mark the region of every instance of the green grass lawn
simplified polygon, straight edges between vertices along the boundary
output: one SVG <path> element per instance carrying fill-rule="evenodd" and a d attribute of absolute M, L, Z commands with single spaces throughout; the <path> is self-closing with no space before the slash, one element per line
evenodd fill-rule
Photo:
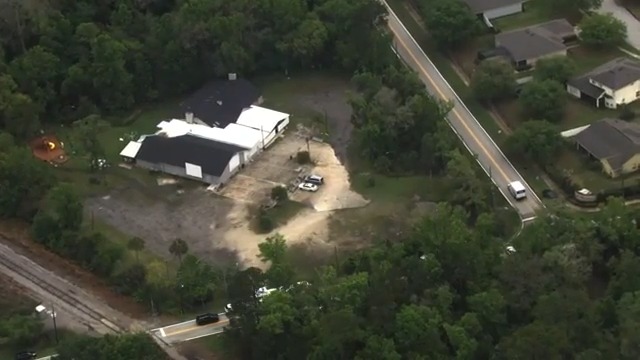
<path fill-rule="evenodd" d="M 585 155 L 573 149 L 566 149 L 558 159 L 557 167 L 566 170 L 574 180 L 580 185 L 585 187 L 595 193 L 604 190 L 612 190 L 621 188 L 625 186 L 634 185 L 640 181 L 640 174 L 631 174 L 614 179 L 611 179 L 602 172 L 600 163 L 590 159 Z"/>
<path fill-rule="evenodd" d="M 627 57 L 629 56 L 617 48 L 606 50 L 594 50 L 582 45 L 581 45 L 568 49 L 567 55 L 574 61 L 576 68 L 576 74 L 580 75 L 590 71 L 595 68 L 609 61 L 619 57 Z"/>
<path fill-rule="evenodd" d="M 542 23 L 550 20 L 554 18 L 544 11 L 541 8 L 536 1 L 531 1 L 524 4 L 524 12 L 500 18 L 492 20 L 492 22 L 496 28 L 503 32 Z"/>

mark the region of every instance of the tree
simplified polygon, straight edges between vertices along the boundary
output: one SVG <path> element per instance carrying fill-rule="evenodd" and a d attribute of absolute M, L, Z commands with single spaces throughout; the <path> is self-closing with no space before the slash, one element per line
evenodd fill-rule
<path fill-rule="evenodd" d="M 277 186 L 271 189 L 271 198 L 275 201 L 279 203 L 283 202 L 288 200 L 288 193 L 286 188 L 282 186 Z"/>
<path fill-rule="evenodd" d="M 35 134 L 40 126 L 38 106 L 32 100 L 29 96 L 21 93 L 13 93 L 8 101 L 4 112 L 5 124 L 7 131 L 8 131 L 17 138 L 26 139 Z"/>
<path fill-rule="evenodd" d="M 187 305 L 193 306 L 197 305 L 201 305 L 212 299 L 215 290 L 217 285 L 217 276 L 211 267 L 207 264 L 202 262 L 193 255 L 187 255 L 179 267 L 176 280 L 179 288 L 180 295 Z"/>
<path fill-rule="evenodd" d="M 67 231 L 76 232 L 80 230 L 83 220 L 83 206 L 80 198 L 71 184 L 63 183 L 55 186 L 49 193 L 46 201 L 52 216 L 56 221 L 62 231 Z"/>
<path fill-rule="evenodd" d="M 174 239 L 170 245 L 169 250 L 170 253 L 174 256 L 178 258 L 180 263 L 182 263 L 182 257 L 186 254 L 188 253 L 189 248 L 187 243 L 183 240 L 178 238 L 179 239 Z"/>
<path fill-rule="evenodd" d="M 93 172 L 97 171 L 101 169 L 100 162 L 104 160 L 105 154 L 103 147 L 98 138 L 98 135 L 102 129 L 106 126 L 105 122 L 96 115 L 90 115 L 73 123 L 76 134 L 76 143 L 79 144 L 79 150 L 88 155 L 89 165 L 90 170 Z"/>
<path fill-rule="evenodd" d="M 0 216 L 7 217 L 21 217 L 28 219 L 34 216 L 39 203 L 46 193 L 55 184 L 55 178 L 50 168 L 40 161 L 36 160 L 28 149 L 20 147 L 10 149 L 9 153 L 4 153 L 0 158 Z"/>
<path fill-rule="evenodd" d="M 558 122 L 563 118 L 564 108 L 567 99 L 563 86 L 558 82 L 551 80 L 544 80 L 540 81 L 534 80 L 525 84 L 520 97 L 524 112 L 530 116 L 530 119 L 542 119 L 551 122 Z"/>
<path fill-rule="evenodd" d="M 528 121 L 523 124 L 509 137 L 505 146 L 509 152 L 517 156 L 521 155 L 533 161 L 543 165 L 550 163 L 557 156 L 563 145 L 563 140 L 558 130 L 550 123 L 546 121 Z"/>
<path fill-rule="evenodd" d="M 574 62 L 568 57 L 560 56 L 538 60 L 536 63 L 534 74 L 534 79 L 539 81 L 548 80 L 552 80 L 561 83 L 565 83 L 574 75 L 576 70 Z"/>
<path fill-rule="evenodd" d="M 44 326 L 43 322 L 38 317 L 18 314 L 15 314 L 0 321 L 0 336 L 7 339 L 16 347 L 20 348 L 34 345 L 42 333 Z"/>
<path fill-rule="evenodd" d="M 463 2 L 459 0 L 448 1 L 442 0 L 436 0 L 432 1 L 423 1 L 424 5 L 422 8 L 426 24 L 430 34 L 439 46 L 445 49 L 453 49 L 463 44 L 471 39 L 479 33 L 480 26 L 478 20 Z"/>
<path fill-rule="evenodd" d="M 258 256 L 262 262 L 271 262 L 272 264 L 276 264 L 283 263 L 286 259 L 286 254 L 287 248 L 286 241 L 283 235 L 278 233 L 272 236 L 266 238 L 265 241 L 257 245 L 261 253 Z"/>
<path fill-rule="evenodd" d="M 107 335 L 99 338 L 80 336 L 69 337 L 64 339 L 57 348 L 57 353 L 60 360 L 98 360 L 121 359 L 158 360 L 168 360 L 168 357 L 146 333 L 136 333 L 136 334 L 112 335 Z"/>
<path fill-rule="evenodd" d="M 626 25 L 611 14 L 593 14 L 585 17 L 579 24 L 580 30 L 580 37 L 584 43 L 590 46 L 598 48 L 613 47 L 623 44 L 627 36 L 627 30 Z"/>
<path fill-rule="evenodd" d="M 128 240 L 127 246 L 129 250 L 134 251 L 136 256 L 136 259 L 139 263 L 139 252 L 143 250 L 145 247 L 145 242 L 142 238 L 138 237 L 133 237 Z"/>
<path fill-rule="evenodd" d="M 478 100 L 484 102 L 491 102 L 505 99 L 515 94 L 516 86 L 516 79 L 513 69 L 510 64 L 499 60 L 486 60 L 480 64 L 474 73 L 471 82 L 472 91 Z"/>

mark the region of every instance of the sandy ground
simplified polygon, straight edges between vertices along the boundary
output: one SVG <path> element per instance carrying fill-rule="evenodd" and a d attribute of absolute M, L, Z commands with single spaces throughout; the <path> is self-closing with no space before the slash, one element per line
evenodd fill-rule
<path fill-rule="evenodd" d="M 158 197 L 143 196 L 134 188 L 121 189 L 107 196 L 87 200 L 86 207 L 93 215 L 129 235 L 142 237 L 150 251 L 166 258 L 171 258 L 167 248 L 176 237 L 185 240 L 194 254 L 215 265 L 226 266 L 237 264 L 243 266 L 264 266 L 259 262 L 257 245 L 271 234 L 256 235 L 249 227 L 250 207 L 267 202 L 272 187 L 282 184 L 291 191 L 290 198 L 310 206 L 273 231 L 283 234 L 290 245 L 303 245 L 309 247 L 329 247 L 329 220 L 332 212 L 339 209 L 367 206 L 368 200 L 350 190 L 348 172 L 343 164 L 352 128 L 350 121 L 351 110 L 346 100 L 346 88 L 314 94 L 305 94 L 296 99 L 301 105 L 326 115 L 330 130 L 330 144 L 316 141 L 307 141 L 311 134 L 303 127 L 292 125 L 286 133 L 216 193 L 205 190 L 204 186 L 182 191 L 175 189 L 162 191 Z M 326 182 L 316 194 L 297 191 L 297 185 L 302 177 L 311 173 L 323 176 Z M 295 160 L 296 152 L 310 149 L 313 165 L 301 166 Z M 171 189 L 171 184 L 164 189 Z"/>

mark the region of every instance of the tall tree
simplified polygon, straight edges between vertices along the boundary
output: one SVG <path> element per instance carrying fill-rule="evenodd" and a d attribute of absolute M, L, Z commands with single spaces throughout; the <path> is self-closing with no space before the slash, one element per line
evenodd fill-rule
<path fill-rule="evenodd" d="M 566 92 L 563 86 L 559 83 L 552 80 L 533 80 L 524 85 L 520 98 L 524 113 L 528 115 L 530 119 L 540 119 L 555 123 L 559 122 L 564 117 L 564 108 L 567 100 L 566 96 Z"/>
<path fill-rule="evenodd" d="M 614 47 L 625 42 L 627 35 L 627 28 L 624 22 L 616 18 L 611 14 L 593 14 L 583 18 L 579 25 L 581 31 L 580 36 L 583 42 L 588 45 L 599 48 L 608 47 Z"/>
<path fill-rule="evenodd" d="M 182 257 L 186 254 L 187 254 L 189 249 L 188 244 L 183 240 L 178 238 L 173 240 L 169 247 L 169 252 L 174 256 L 178 258 L 180 263 L 182 263 Z"/>
<path fill-rule="evenodd" d="M 513 69 L 510 64 L 499 60 L 488 60 L 481 63 L 475 71 L 471 80 L 471 88 L 476 98 L 481 101 L 486 102 L 502 100 L 515 94 L 516 86 L 516 79 Z"/>
<path fill-rule="evenodd" d="M 127 245 L 128 249 L 135 252 L 136 259 L 139 263 L 139 254 L 145 247 L 145 242 L 142 238 L 138 237 L 133 237 L 128 240 L 128 241 Z"/>
<path fill-rule="evenodd" d="M 425 21 L 430 34 L 439 46 L 447 50 L 455 48 L 462 45 L 480 33 L 480 25 L 475 15 L 471 12 L 466 4 L 459 0 L 446 1 L 444 0 L 422 0 L 422 11 L 424 15 Z"/>

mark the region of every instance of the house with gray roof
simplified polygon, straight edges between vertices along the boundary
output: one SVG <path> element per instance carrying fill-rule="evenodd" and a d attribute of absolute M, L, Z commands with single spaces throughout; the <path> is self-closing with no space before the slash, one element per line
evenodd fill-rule
<path fill-rule="evenodd" d="M 523 12 L 525 0 L 464 0 L 474 14 L 484 19 L 485 23 L 490 26 L 490 20 L 498 18 Z"/>
<path fill-rule="evenodd" d="M 500 49 L 505 53 L 516 69 L 521 70 L 529 69 L 534 66 L 538 60 L 555 56 L 567 56 L 567 43 L 574 41 L 577 37 L 574 27 L 565 19 L 557 19 L 548 22 L 535 25 L 498 34 L 495 37 L 495 44 L 496 48 Z"/>
<path fill-rule="evenodd" d="M 637 171 L 640 166 L 640 124 L 625 121 L 617 119 L 604 119 L 590 125 L 580 132 L 573 136 L 577 146 L 602 164 L 602 171 L 612 178 Z"/>
<path fill-rule="evenodd" d="M 621 57 L 610 61 L 594 69 L 587 73 L 572 79 L 567 82 L 567 92 L 576 97 L 585 100 L 599 108 L 603 106 L 611 109 L 615 109 L 621 105 L 632 103 L 640 97 L 640 62 L 625 57 Z"/>

